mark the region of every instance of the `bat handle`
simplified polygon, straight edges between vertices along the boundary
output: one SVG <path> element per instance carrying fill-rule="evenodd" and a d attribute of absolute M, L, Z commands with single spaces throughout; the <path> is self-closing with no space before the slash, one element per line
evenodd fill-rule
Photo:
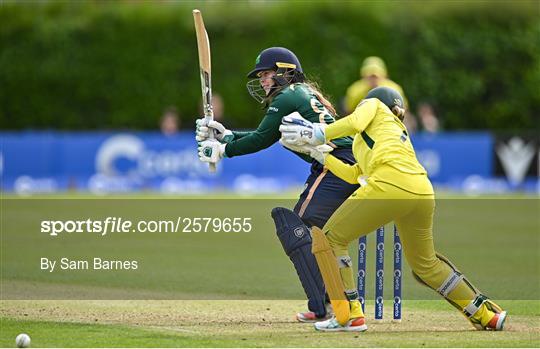
<path fill-rule="evenodd" d="M 209 163 L 209 170 L 211 173 L 215 173 L 217 169 L 216 163 Z M 213 116 L 210 112 L 210 115 L 205 115 L 206 120 L 208 121 L 212 121 L 213 120 Z M 213 132 L 210 132 L 209 138 L 211 139 L 215 139 L 214 134 Z"/>

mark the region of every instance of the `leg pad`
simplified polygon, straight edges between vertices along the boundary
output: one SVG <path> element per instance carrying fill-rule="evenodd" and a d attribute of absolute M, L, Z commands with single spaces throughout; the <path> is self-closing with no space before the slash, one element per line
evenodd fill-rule
<path fill-rule="evenodd" d="M 309 310 L 315 313 L 317 317 L 324 317 L 326 314 L 326 306 L 325 287 L 314 256 L 311 251 L 312 247 L 312 241 L 309 228 L 306 226 L 298 215 L 292 211 L 281 207 L 272 209 L 272 215 L 276 228 L 277 234 L 285 252 L 289 257 L 295 268 L 308 300 L 308 306 Z"/>
<path fill-rule="evenodd" d="M 313 240 L 312 251 L 315 256 L 330 298 L 331 303 L 337 320 L 341 325 L 345 325 L 349 321 L 350 315 L 350 307 L 349 302 L 346 296 L 343 283 L 336 258 L 322 230 L 317 227 L 312 227 L 312 234 Z"/>

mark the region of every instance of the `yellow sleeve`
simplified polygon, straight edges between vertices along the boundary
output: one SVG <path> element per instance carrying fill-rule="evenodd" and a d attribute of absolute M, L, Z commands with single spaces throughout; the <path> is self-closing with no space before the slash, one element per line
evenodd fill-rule
<path fill-rule="evenodd" d="M 325 159 L 324 166 L 330 170 L 333 174 L 345 181 L 351 184 L 358 184 L 358 177 L 360 176 L 361 172 L 358 165 L 350 165 L 343 162 L 337 158 L 330 154 L 328 154 Z"/>
<path fill-rule="evenodd" d="M 353 113 L 325 127 L 325 132 L 326 142 L 336 138 L 355 135 L 364 131 L 376 115 L 379 101 L 373 98 L 368 99 L 360 103 Z"/>

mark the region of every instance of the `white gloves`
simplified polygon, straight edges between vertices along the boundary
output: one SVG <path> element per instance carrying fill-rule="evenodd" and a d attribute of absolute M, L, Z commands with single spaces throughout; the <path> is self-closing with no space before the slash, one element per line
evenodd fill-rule
<path fill-rule="evenodd" d="M 216 163 L 220 161 L 225 155 L 225 150 L 226 144 L 223 144 L 216 140 L 206 140 L 199 143 L 198 152 L 199 160 L 203 162 Z"/>
<path fill-rule="evenodd" d="M 306 154 L 323 164 L 327 154 L 334 149 L 330 146 L 325 144 L 325 137 L 324 130 L 326 124 L 312 123 L 302 117 L 297 111 L 282 118 L 282 124 L 279 128 L 282 135 L 280 142 L 284 147 L 299 153 Z M 198 151 L 199 159 L 204 162 L 217 163 L 225 156 L 225 151 L 226 143 L 230 142 L 234 137 L 231 131 L 227 129 L 220 123 L 216 121 L 207 122 L 204 118 L 196 120 L 196 139 L 199 144 Z M 210 132 L 214 132 L 216 139 L 209 139 Z"/>
<path fill-rule="evenodd" d="M 282 124 L 279 128 L 282 135 L 281 140 L 283 144 L 301 145 L 308 144 L 315 146 L 325 144 L 325 135 L 324 130 L 327 124 L 313 123 L 303 118 L 298 112 L 294 112 L 282 118 Z"/>
<path fill-rule="evenodd" d="M 280 144 L 289 149 L 296 152 L 308 155 L 316 160 L 320 163 L 324 165 L 325 159 L 328 153 L 330 153 L 333 149 L 332 147 L 326 144 L 315 146 L 307 144 L 301 145 L 296 145 L 284 142 L 283 139 L 280 139 Z"/>
<path fill-rule="evenodd" d="M 312 123 L 304 118 L 297 112 L 294 112 L 282 118 L 282 124 L 279 129 L 282 135 L 280 142 L 284 147 L 299 153 L 306 154 L 323 164 L 327 154 L 333 150 L 333 148 L 325 143 L 325 137 L 324 130 L 326 124 Z"/>
<path fill-rule="evenodd" d="M 234 137 L 231 131 L 227 129 L 220 123 L 216 121 L 211 121 L 207 122 L 207 121 L 204 117 L 196 120 L 196 138 L 197 142 L 202 142 L 208 140 L 210 136 L 210 132 L 214 132 L 215 139 L 222 143 L 227 143 L 233 140 Z"/>

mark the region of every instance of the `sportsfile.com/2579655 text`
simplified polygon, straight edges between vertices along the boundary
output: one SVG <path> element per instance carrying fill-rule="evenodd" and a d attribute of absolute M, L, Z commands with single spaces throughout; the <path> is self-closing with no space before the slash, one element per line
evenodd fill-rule
<path fill-rule="evenodd" d="M 40 226 L 40 231 L 51 236 L 57 236 L 63 233 L 94 233 L 104 236 L 110 233 L 126 233 L 130 232 L 149 233 L 198 233 L 213 232 L 236 233 L 248 233 L 252 231 L 252 217 L 178 217 L 174 220 L 139 220 L 134 222 L 131 220 L 120 217 L 108 217 L 100 220 L 90 218 L 83 220 L 42 220 Z"/>

